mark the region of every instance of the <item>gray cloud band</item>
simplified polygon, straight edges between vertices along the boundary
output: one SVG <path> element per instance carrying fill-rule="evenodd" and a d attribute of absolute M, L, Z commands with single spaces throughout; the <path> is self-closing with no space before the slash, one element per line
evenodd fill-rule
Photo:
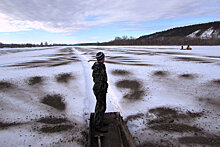
<path fill-rule="evenodd" d="M 121 0 L 99 0 L 101 1 L 93 0 L 88 1 L 74 0 L 46 0 L 42 1 L 36 0 L 1 0 L 0 7 L 0 14 L 6 15 L 15 21 L 10 23 L 17 23 L 21 25 L 25 25 L 30 28 L 37 28 L 37 26 L 42 29 L 49 31 L 53 31 L 68 32 L 80 30 L 93 26 L 120 22 L 126 25 L 139 25 L 138 22 L 146 22 L 154 20 L 163 19 L 168 19 L 179 18 L 188 16 L 211 15 L 212 12 L 214 16 L 219 16 L 220 12 L 219 5 L 217 0 L 210 1 L 192 0 L 185 0 L 180 2 L 179 0 L 168 0 L 170 1 L 160 0 L 149 1 L 143 0 L 131 0 L 127 1 Z M 32 22 L 34 22 L 34 26 Z"/>

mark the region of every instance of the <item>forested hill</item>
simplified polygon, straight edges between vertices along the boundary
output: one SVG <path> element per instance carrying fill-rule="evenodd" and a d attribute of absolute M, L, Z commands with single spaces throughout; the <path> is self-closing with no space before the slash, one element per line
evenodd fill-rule
<path fill-rule="evenodd" d="M 184 37 L 199 38 L 203 39 L 216 38 L 220 38 L 220 21 L 216 21 L 218 22 L 213 22 L 201 24 L 192 25 L 188 26 L 174 28 L 166 31 L 159 32 L 149 35 L 142 36 L 139 38 L 138 39 L 150 38 L 163 37 Z"/>
<path fill-rule="evenodd" d="M 182 27 L 178 27 L 174 28 L 164 31 L 142 36 L 136 39 L 125 39 L 127 38 L 116 39 L 112 41 L 104 43 L 103 45 L 154 45 L 184 45 L 188 44 L 193 45 L 220 45 L 220 21 L 214 21 L 216 22 L 211 22 L 207 23 L 192 25 Z"/>

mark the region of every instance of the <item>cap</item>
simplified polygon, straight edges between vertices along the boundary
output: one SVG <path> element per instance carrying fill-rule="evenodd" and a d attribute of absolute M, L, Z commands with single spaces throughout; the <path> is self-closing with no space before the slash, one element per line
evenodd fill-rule
<path fill-rule="evenodd" d="M 96 59 L 99 61 L 103 59 L 105 56 L 103 52 L 98 52 L 96 55 Z"/>

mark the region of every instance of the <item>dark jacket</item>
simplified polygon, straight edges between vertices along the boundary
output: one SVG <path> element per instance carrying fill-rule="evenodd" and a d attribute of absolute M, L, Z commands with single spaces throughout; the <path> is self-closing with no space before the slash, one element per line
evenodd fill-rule
<path fill-rule="evenodd" d="M 105 64 L 104 64 L 100 62 L 95 62 L 93 66 L 92 67 L 93 72 L 92 75 L 94 83 L 93 90 L 96 93 L 103 92 L 107 92 L 108 85 L 107 80 L 108 80 L 107 77 L 106 69 Z"/>

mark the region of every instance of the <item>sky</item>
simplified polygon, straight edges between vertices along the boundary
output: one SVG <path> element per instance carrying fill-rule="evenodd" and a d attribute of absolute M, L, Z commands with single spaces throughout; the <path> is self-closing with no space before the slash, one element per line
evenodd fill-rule
<path fill-rule="evenodd" d="M 141 36 L 181 26 L 216 21 L 220 21 L 220 0 L 138 0 L 1 0 L 0 5 L 0 42 L 5 43 L 34 43 L 39 44 L 46 41 L 50 44 L 55 43 L 67 43 L 69 44 L 91 42 L 103 42 L 112 40 L 116 37 L 120 37 L 125 36 L 137 38 Z"/>

